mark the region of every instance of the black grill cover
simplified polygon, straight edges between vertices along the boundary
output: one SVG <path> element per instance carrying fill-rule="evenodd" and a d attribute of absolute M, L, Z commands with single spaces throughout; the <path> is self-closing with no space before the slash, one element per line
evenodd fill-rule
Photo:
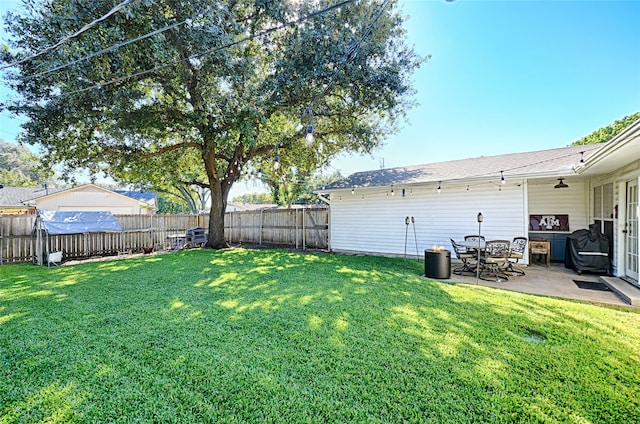
<path fill-rule="evenodd" d="M 194 227 L 186 230 L 185 234 L 188 242 L 193 243 L 191 244 L 206 243 L 207 241 L 207 236 L 204 228 L 200 227 Z"/>
<path fill-rule="evenodd" d="M 579 273 L 586 271 L 605 273 L 609 274 L 611 266 L 609 256 L 609 241 L 607 236 L 598 230 L 596 224 L 590 224 L 588 230 L 584 229 L 576 230 L 567 237 L 565 253 L 565 267 L 573 269 Z"/>

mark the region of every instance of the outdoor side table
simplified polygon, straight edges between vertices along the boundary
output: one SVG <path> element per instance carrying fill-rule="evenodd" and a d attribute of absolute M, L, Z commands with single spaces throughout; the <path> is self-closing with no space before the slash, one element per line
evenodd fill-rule
<path fill-rule="evenodd" d="M 532 259 L 533 255 L 545 255 L 545 264 L 548 268 L 550 265 L 550 259 L 551 255 L 550 242 L 549 240 L 539 239 L 531 239 L 529 242 L 529 263 L 531 264 L 533 263 Z"/>

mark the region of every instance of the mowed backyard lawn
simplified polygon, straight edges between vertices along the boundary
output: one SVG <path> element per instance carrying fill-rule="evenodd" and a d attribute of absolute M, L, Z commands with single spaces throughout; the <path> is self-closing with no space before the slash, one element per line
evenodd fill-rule
<path fill-rule="evenodd" d="M 436 282 L 420 277 L 423 265 L 415 260 L 405 264 L 402 259 L 295 253 L 283 250 L 233 250 L 219 251 L 203 250 L 49 268 L 26 265 L 0 265 L 0 422 L 257 422 L 317 423 L 350 422 L 488 422 L 640 423 L 640 311 L 587 304 L 469 285 Z"/>

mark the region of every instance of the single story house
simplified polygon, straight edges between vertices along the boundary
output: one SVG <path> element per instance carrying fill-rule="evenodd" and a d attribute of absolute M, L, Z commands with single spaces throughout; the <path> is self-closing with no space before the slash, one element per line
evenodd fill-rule
<path fill-rule="evenodd" d="M 90 183 L 72 188 L 40 188 L 4 187 L 0 189 L 0 213 L 6 214 L 27 213 L 33 213 L 37 210 L 58 211 L 107 211 L 113 214 L 151 214 L 156 208 L 156 198 L 155 193 L 142 192 L 124 192 L 118 193 Z"/>
<path fill-rule="evenodd" d="M 330 206 L 329 229 L 329 249 L 337 252 L 375 254 L 393 256 L 414 255 L 421 256 L 424 250 L 437 246 L 452 250 L 450 239 L 461 240 L 465 235 L 481 233 L 487 239 L 512 239 L 517 236 L 549 240 L 552 261 L 564 261 L 566 236 L 579 229 L 585 229 L 593 223 L 610 238 L 613 273 L 638 285 L 640 239 L 638 235 L 638 187 L 640 183 L 640 119 L 606 143 L 466 159 L 355 173 L 317 192 Z M 478 222 L 478 213 L 483 215 L 483 222 Z"/>

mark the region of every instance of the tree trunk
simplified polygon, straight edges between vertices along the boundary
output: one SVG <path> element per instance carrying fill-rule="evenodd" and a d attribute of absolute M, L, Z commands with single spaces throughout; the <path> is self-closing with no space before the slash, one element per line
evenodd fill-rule
<path fill-rule="evenodd" d="M 208 236 L 207 247 L 215 249 L 220 249 L 228 247 L 224 234 L 224 218 L 226 206 L 226 194 L 221 188 L 219 182 L 214 182 L 211 185 L 211 207 L 209 217 Z"/>
<path fill-rule="evenodd" d="M 228 247 L 224 234 L 224 218 L 227 201 L 227 197 L 229 190 L 224 190 L 217 172 L 216 165 L 215 154 L 212 148 L 206 152 L 202 152 L 211 193 L 211 205 L 209 217 L 208 234 L 208 239 L 206 247 L 216 249 L 220 249 Z"/>

